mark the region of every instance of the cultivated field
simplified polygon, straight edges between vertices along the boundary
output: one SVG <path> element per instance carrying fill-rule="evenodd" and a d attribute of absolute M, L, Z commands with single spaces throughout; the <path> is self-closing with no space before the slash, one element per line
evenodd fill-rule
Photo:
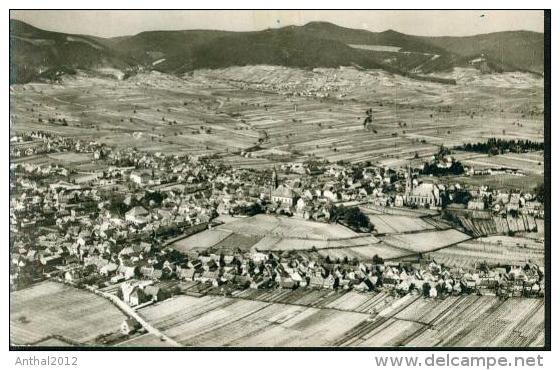
<path fill-rule="evenodd" d="M 182 296 L 141 309 L 140 314 L 159 329 L 185 346 L 229 346 L 236 347 L 257 346 L 261 347 L 354 346 L 368 347 L 395 346 L 544 346 L 544 301 L 540 299 L 513 299 L 501 300 L 495 297 L 473 296 L 450 297 L 443 300 L 432 300 L 413 295 L 397 298 L 381 293 L 338 292 L 326 290 L 317 291 L 304 289 L 294 291 L 288 290 L 265 291 L 251 290 L 242 292 L 235 298 L 208 296 L 198 298 Z"/>
<path fill-rule="evenodd" d="M 119 347 L 164 347 L 168 344 L 155 335 L 153 334 L 147 333 L 142 335 L 133 337 L 133 338 L 120 343 L 115 346 Z"/>
<path fill-rule="evenodd" d="M 335 259 L 347 257 L 352 259 L 369 260 L 376 255 L 386 259 L 393 259 L 439 249 L 469 239 L 468 235 L 464 234 L 430 218 L 424 218 L 394 215 L 370 215 L 382 236 L 376 237 L 369 234 L 360 234 L 338 224 L 329 224 L 271 215 L 260 215 L 238 219 L 173 243 L 171 247 L 184 252 L 190 250 L 208 250 L 213 252 L 254 251 L 270 252 L 268 251 L 308 251 L 317 250 L 321 256 L 328 256 Z"/>
<path fill-rule="evenodd" d="M 73 346 L 73 344 L 55 337 L 50 337 L 46 339 L 39 342 L 34 343 L 35 346 L 46 347 L 68 347 Z"/>
<path fill-rule="evenodd" d="M 311 155 L 332 160 L 369 161 L 390 166 L 403 165 L 415 156 L 428 157 L 442 144 L 449 146 L 494 137 L 543 140 L 543 116 L 526 114 L 543 109 L 542 78 L 510 78 L 509 74 L 489 78 L 474 72 L 455 86 L 414 80 L 380 71 L 359 71 L 353 68 L 302 70 L 290 68 L 263 66 L 249 66 L 214 70 L 200 70 L 180 78 L 155 72 L 139 74 L 123 81 L 82 73 L 74 77 L 66 77 L 61 84 L 32 83 L 14 86 L 10 96 L 12 132 L 39 130 L 103 142 L 115 146 L 134 146 L 141 150 L 200 155 L 218 153 L 226 163 L 242 167 L 266 167 L 285 160 L 303 159 Z M 363 128 L 365 110 L 373 108 L 374 123 L 372 132 Z M 527 168 L 533 159 L 525 157 L 520 160 L 509 158 L 502 159 Z M 260 138 L 260 149 L 242 157 L 240 152 L 254 146 Z M 58 119 L 67 119 L 68 126 L 60 125 Z M 47 121 L 54 117 L 55 123 Z"/>
<path fill-rule="evenodd" d="M 474 155 L 463 155 L 466 159 L 460 161 L 465 165 L 470 166 L 476 169 L 485 169 L 489 168 L 494 169 L 501 168 L 516 169 L 521 171 L 525 174 L 531 174 L 544 175 L 544 152 L 532 152 L 530 153 L 511 153 L 493 156 L 483 155 L 478 154 Z M 457 158 L 461 158 L 461 152 L 458 151 Z"/>
<path fill-rule="evenodd" d="M 140 314 L 158 328 L 178 342 L 186 346 L 254 346 L 265 347 L 288 346 L 322 346 L 327 345 L 345 332 L 346 328 L 354 326 L 367 319 L 365 314 L 307 307 L 208 296 L 197 298 L 184 296 L 139 310 Z"/>
<path fill-rule="evenodd" d="M 470 176 L 456 176 L 442 177 L 436 180 L 436 179 L 430 177 L 429 180 L 434 182 L 438 182 L 450 185 L 458 183 L 469 186 L 488 186 L 493 189 L 510 190 L 528 192 L 533 194 L 537 184 L 545 182 L 543 176 L 538 174 L 531 173 L 524 176 L 511 174 Z"/>
<path fill-rule="evenodd" d="M 439 347 L 437 346 L 452 347 L 456 346 L 463 347 L 479 346 L 492 347 L 528 347 L 544 345 L 544 301 L 540 299 L 509 299 L 505 301 L 495 297 L 464 296 L 466 297 L 451 297 L 441 301 L 418 298 L 409 304 L 397 305 L 397 309 L 382 313 L 368 324 L 365 329 L 365 333 L 358 338 L 345 339 L 342 345 L 375 346 Z M 363 328 L 353 330 L 363 333 Z"/>
<path fill-rule="evenodd" d="M 409 232 L 429 230 L 434 229 L 434 225 L 428 223 L 421 218 L 393 215 L 377 215 L 369 214 L 368 217 L 378 233 L 385 234 Z"/>
<path fill-rule="evenodd" d="M 422 208 L 416 208 L 416 209 L 405 207 L 390 207 L 378 206 L 371 204 L 363 204 L 359 207 L 363 213 L 370 215 L 384 215 L 405 216 L 409 218 L 415 218 L 433 216 L 437 216 L 440 212 L 437 210 Z"/>
<path fill-rule="evenodd" d="M 238 218 L 233 221 L 202 232 L 181 240 L 173 244 L 174 248 L 184 251 L 192 249 L 233 249 L 238 248 L 244 251 L 253 250 L 265 251 L 302 250 L 363 246 L 374 244 L 380 241 L 371 235 L 357 233 L 341 225 L 307 221 L 300 219 L 261 214 L 252 217 Z"/>
<path fill-rule="evenodd" d="M 47 156 L 59 162 L 70 164 L 82 163 L 89 162 L 93 160 L 93 155 L 90 153 L 82 153 L 66 152 L 61 153 L 52 153 Z"/>
<path fill-rule="evenodd" d="M 356 259 L 364 261 L 370 261 L 376 255 L 385 259 L 396 259 L 400 257 L 408 256 L 415 253 L 408 250 L 394 247 L 384 243 L 380 243 L 371 246 L 324 249 L 319 249 L 319 254 L 324 257 L 328 256 L 334 260 L 347 258 L 352 259 Z"/>
<path fill-rule="evenodd" d="M 272 291 L 251 289 L 246 290 L 234 293 L 235 297 L 252 300 L 274 303 L 290 304 L 306 306 L 317 308 L 329 308 L 338 310 L 372 314 L 378 313 L 397 300 L 395 296 L 387 292 L 373 293 L 361 293 L 354 291 L 342 291 L 323 289 L 318 290 L 308 289 L 298 289 L 294 290 L 278 289 Z"/>
<path fill-rule="evenodd" d="M 422 253 L 438 249 L 461 242 L 470 238 L 469 236 L 455 229 L 447 229 L 449 230 L 419 232 L 415 233 L 397 234 L 388 235 L 382 238 L 383 242 L 384 243 L 394 247 L 404 249 L 418 253 Z"/>
<path fill-rule="evenodd" d="M 39 342 L 44 338 L 54 335 L 60 336 L 74 342 L 91 345 L 95 343 L 94 339 L 101 334 L 113 333 L 120 330 L 120 325 L 126 317 L 123 313 L 105 299 L 91 293 L 54 282 L 42 282 L 25 289 L 10 293 L 10 343 L 21 345 Z"/>
<path fill-rule="evenodd" d="M 432 258 L 438 262 L 450 266 L 466 268 L 471 268 L 484 262 L 490 265 L 514 265 L 523 266 L 528 262 L 533 262 L 540 266 L 544 266 L 544 245 L 525 238 L 511 238 L 517 240 L 513 244 L 505 240 L 499 243 L 498 240 L 507 239 L 509 237 L 499 237 L 499 239 L 489 238 L 480 238 L 467 241 L 428 254 L 427 258 Z"/>
<path fill-rule="evenodd" d="M 494 216 L 492 218 L 491 214 L 487 213 L 488 216 L 477 218 L 470 218 L 458 215 L 458 218 L 464 228 L 471 234 L 476 237 L 479 237 L 489 235 L 504 235 L 511 232 L 515 233 L 522 232 L 535 233 L 535 236 L 544 234 L 544 226 L 541 219 L 537 219 L 529 215 L 519 215 L 518 217 L 506 216 L 508 217 Z"/>
<path fill-rule="evenodd" d="M 272 215 L 255 215 L 257 216 L 240 219 L 239 221 L 226 224 L 218 228 L 225 230 L 250 235 L 259 235 L 264 236 L 269 235 L 284 237 L 288 237 L 307 239 L 319 239 L 326 240 L 352 238 L 361 235 L 339 224 L 330 224 L 303 220 L 295 218 L 271 216 Z"/>

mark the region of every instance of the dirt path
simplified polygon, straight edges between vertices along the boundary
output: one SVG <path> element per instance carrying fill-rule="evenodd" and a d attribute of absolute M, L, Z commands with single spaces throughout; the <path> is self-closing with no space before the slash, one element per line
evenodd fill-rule
<path fill-rule="evenodd" d="M 134 318 L 137 322 L 141 324 L 144 329 L 148 332 L 160 338 L 161 338 L 171 346 L 181 347 L 182 345 L 177 342 L 153 326 L 141 317 L 136 311 L 121 300 L 116 296 L 112 294 L 96 290 L 96 293 L 104 297 L 109 300 L 130 317 Z"/>

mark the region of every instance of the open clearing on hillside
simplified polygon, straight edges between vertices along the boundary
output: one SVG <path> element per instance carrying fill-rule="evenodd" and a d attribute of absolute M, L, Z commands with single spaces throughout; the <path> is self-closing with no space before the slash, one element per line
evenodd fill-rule
<path fill-rule="evenodd" d="M 198 298 L 186 296 L 178 297 L 140 309 L 139 313 L 157 328 L 185 346 L 269 347 L 350 346 L 372 347 L 393 346 L 544 346 L 544 299 L 513 299 L 501 300 L 495 297 L 473 296 L 450 297 L 443 300 L 433 300 L 411 295 L 395 299 L 384 294 L 348 293 L 300 289 L 295 291 L 278 290 L 274 292 L 263 292 L 256 290 L 242 292 L 243 299 L 208 296 Z"/>
<path fill-rule="evenodd" d="M 20 345 L 38 342 L 42 339 L 54 335 L 59 335 L 72 341 L 87 344 L 93 344 L 95 338 L 100 335 L 120 331 L 120 325 L 126 316 L 108 301 L 92 293 L 53 282 L 43 282 L 24 289 L 10 293 L 10 339 L 11 343 Z"/>

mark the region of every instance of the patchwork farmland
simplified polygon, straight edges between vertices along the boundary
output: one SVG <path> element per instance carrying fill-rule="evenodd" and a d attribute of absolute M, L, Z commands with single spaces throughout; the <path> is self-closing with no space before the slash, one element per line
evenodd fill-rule
<path fill-rule="evenodd" d="M 468 218 L 464 216 L 458 216 L 458 219 L 467 232 L 478 237 L 490 235 L 505 235 L 509 233 L 524 232 L 537 232 L 544 233 L 544 226 L 535 217 L 528 215 L 521 215 L 516 218 L 509 216 L 505 217 L 493 216 L 490 213 L 477 218 Z"/>
<path fill-rule="evenodd" d="M 510 299 L 504 300 L 494 297 L 464 296 L 435 300 L 409 295 L 397 299 L 380 294 L 324 292 L 314 298 L 314 291 L 301 296 L 297 291 L 281 291 L 269 293 L 245 291 L 238 296 L 244 298 L 229 298 L 213 296 L 176 298 L 141 309 L 139 313 L 161 331 L 185 346 L 272 347 L 346 346 L 350 347 L 397 346 L 541 346 L 544 342 L 544 303 L 542 299 Z"/>
<path fill-rule="evenodd" d="M 228 239 L 236 238 L 237 243 L 230 243 L 236 245 L 242 250 L 267 250 L 310 249 L 314 246 L 319 249 L 338 246 L 367 244 L 380 242 L 375 237 L 364 234 L 359 234 L 341 225 L 315 222 L 291 218 L 260 214 L 252 217 L 238 218 L 233 221 L 202 232 L 177 242 L 173 245 L 177 250 L 186 251 L 192 249 L 205 249 L 225 244 Z"/>
<path fill-rule="evenodd" d="M 381 165 L 400 166 L 418 154 L 420 158 L 432 155 L 440 144 L 457 145 L 490 137 L 517 138 L 543 140 L 542 117 L 527 116 L 523 112 L 529 109 L 542 109 L 542 79 L 505 79 L 489 82 L 485 76 L 471 76 L 467 83 L 454 86 L 413 80 L 380 71 L 360 71 L 352 68 L 303 70 L 268 66 L 248 66 L 214 70 L 200 70 L 181 78 L 155 72 L 140 74 L 123 81 L 98 75 L 81 73 L 74 77 L 66 77 L 61 85 L 33 83 L 14 86 L 10 97 L 12 132 L 40 130 L 66 136 L 95 140 L 113 146 L 133 146 L 145 151 L 189 154 L 195 156 L 218 154 L 224 162 L 240 167 L 268 167 L 279 161 L 302 159 L 314 156 L 332 161 L 345 160 L 353 162 L 368 160 Z M 499 159 L 504 164 L 528 169 L 540 159 L 507 155 Z M 363 132 L 364 113 L 369 107 L 373 109 L 375 131 Z M 49 118 L 68 122 L 66 126 L 49 122 Z M 242 152 L 258 144 L 258 148 L 245 156 Z M 522 126 L 512 127 L 512 122 L 522 122 Z M 312 92 L 307 96 L 301 95 L 302 90 Z M 479 112 L 471 117 L 471 111 Z"/>
<path fill-rule="evenodd" d="M 360 260 L 369 260 L 376 255 L 386 259 L 394 259 L 442 248 L 470 238 L 469 236 L 453 229 L 441 230 L 423 219 L 404 216 L 373 216 L 384 232 L 395 231 L 379 237 L 368 234 L 357 233 L 339 224 L 330 224 L 262 214 L 251 217 L 241 218 L 191 236 L 173 243 L 172 247 L 183 252 L 191 250 L 201 251 L 205 250 L 216 253 L 237 251 L 281 252 L 286 251 L 318 251 L 321 256 L 335 258 L 356 258 Z M 393 226 L 389 231 L 388 222 Z"/>

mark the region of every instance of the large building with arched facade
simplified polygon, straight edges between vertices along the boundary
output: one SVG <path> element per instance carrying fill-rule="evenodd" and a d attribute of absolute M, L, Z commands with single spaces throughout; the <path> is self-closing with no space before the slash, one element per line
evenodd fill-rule
<path fill-rule="evenodd" d="M 412 178 L 410 167 L 408 167 L 404 200 L 405 204 L 409 206 L 415 205 L 419 207 L 442 207 L 442 197 L 443 195 L 441 189 L 437 185 L 428 183 L 423 183 L 416 185 L 415 184 Z"/>

